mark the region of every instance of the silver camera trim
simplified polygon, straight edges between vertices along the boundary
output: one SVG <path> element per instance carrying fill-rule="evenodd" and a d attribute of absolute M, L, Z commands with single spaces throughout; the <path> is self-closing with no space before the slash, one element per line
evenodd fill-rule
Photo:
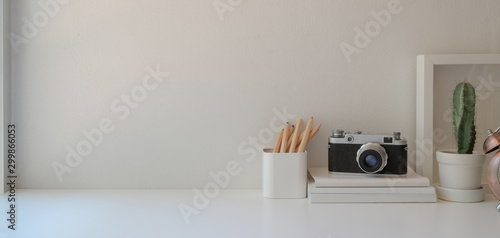
<path fill-rule="evenodd" d="M 397 136 L 385 134 L 375 134 L 371 135 L 367 134 L 345 133 L 341 138 L 337 133 L 335 138 L 334 136 L 329 137 L 329 143 L 336 144 L 360 144 L 373 143 L 377 143 L 381 145 L 407 145 L 406 139 L 400 137 L 399 133 Z M 388 143 L 384 142 L 384 138 L 392 138 L 392 143 Z M 340 129 L 336 131 L 341 131 Z"/>

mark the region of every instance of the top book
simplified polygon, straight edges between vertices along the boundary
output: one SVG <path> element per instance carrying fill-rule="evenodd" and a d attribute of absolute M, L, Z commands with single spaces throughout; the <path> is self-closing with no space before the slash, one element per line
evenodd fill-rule
<path fill-rule="evenodd" d="M 427 178 L 415 173 L 412 169 L 408 167 L 408 171 L 406 175 L 402 176 L 398 175 L 384 175 L 378 174 L 374 175 L 370 174 L 350 174 L 342 173 L 344 174 L 330 173 L 327 167 L 320 167 L 318 168 L 308 168 L 310 181 L 314 182 L 314 186 L 318 188 L 323 187 L 425 187 L 430 186 L 429 180 Z"/>

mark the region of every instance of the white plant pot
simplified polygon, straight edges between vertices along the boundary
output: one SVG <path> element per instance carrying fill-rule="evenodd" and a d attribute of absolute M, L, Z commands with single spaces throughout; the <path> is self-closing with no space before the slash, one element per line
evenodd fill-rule
<path fill-rule="evenodd" d="M 474 151 L 473 154 L 459 154 L 454 150 L 440 150 L 436 152 L 436 156 L 439 166 L 440 185 L 438 188 L 438 197 L 444 200 L 462 202 L 478 202 L 484 200 L 484 191 L 481 185 L 481 179 L 482 169 L 485 159 L 485 154 Z"/>

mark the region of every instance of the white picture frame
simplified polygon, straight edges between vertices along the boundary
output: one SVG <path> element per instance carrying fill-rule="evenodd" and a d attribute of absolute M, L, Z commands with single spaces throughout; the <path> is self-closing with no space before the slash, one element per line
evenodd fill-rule
<path fill-rule="evenodd" d="M 500 54 L 437 54 L 433 55 L 417 55 L 416 99 L 416 156 L 415 160 L 417 173 L 428 178 L 432 185 L 435 181 L 433 163 L 435 155 L 433 140 L 434 97 L 434 72 L 435 66 L 444 65 L 475 65 L 500 64 Z"/>

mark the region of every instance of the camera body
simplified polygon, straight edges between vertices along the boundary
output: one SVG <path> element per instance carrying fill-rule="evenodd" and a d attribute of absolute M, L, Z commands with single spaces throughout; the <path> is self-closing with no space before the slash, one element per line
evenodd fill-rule
<path fill-rule="evenodd" d="M 407 140 L 401 138 L 399 132 L 394 132 L 393 135 L 375 135 L 363 134 L 359 131 L 352 133 L 346 133 L 342 130 L 333 130 L 333 135 L 329 137 L 328 156 L 328 167 L 330 172 L 376 174 L 388 174 L 403 175 L 407 174 Z"/>

